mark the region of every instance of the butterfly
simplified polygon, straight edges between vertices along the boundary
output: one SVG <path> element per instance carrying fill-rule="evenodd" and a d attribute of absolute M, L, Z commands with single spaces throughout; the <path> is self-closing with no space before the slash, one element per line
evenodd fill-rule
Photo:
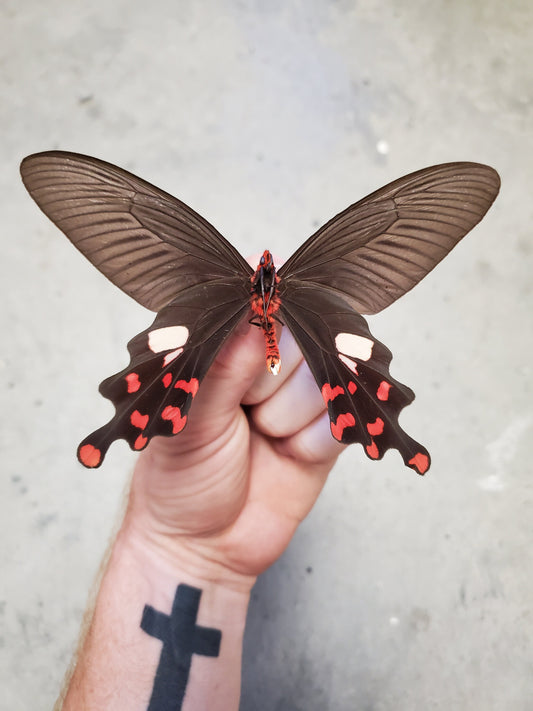
<path fill-rule="evenodd" d="M 496 170 L 478 163 L 456 162 L 430 167 L 404 176 L 348 207 L 320 228 L 277 271 L 269 250 L 265 250 L 255 271 L 211 224 L 181 201 L 128 172 L 103 161 L 75 153 L 52 151 L 27 156 L 21 164 L 22 181 L 40 208 L 96 267 L 121 290 L 158 315 L 150 327 L 129 341 L 129 367 L 101 382 L 100 393 L 114 403 L 115 417 L 80 442 L 78 460 L 88 468 L 100 466 L 111 443 L 121 437 L 135 450 L 143 450 L 154 435 L 174 436 L 184 429 L 191 404 L 216 354 L 238 324 L 247 317 L 264 331 L 267 367 L 275 376 L 281 364 L 275 326 L 278 321 L 289 328 L 310 367 L 327 406 L 332 436 L 342 443 L 360 443 L 370 458 L 379 460 L 390 447 L 398 450 L 407 466 L 424 475 L 431 463 L 428 451 L 403 431 L 398 422 L 400 411 L 414 400 L 414 391 L 390 376 L 391 351 L 372 336 L 362 314 L 375 315 L 411 289 L 443 259 L 459 240 L 481 220 L 499 192 L 500 181 Z"/>

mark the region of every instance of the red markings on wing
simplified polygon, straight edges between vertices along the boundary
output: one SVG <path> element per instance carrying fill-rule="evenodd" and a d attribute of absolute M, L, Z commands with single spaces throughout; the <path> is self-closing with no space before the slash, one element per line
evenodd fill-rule
<path fill-rule="evenodd" d="M 331 422 L 330 425 L 331 432 L 335 439 L 341 441 L 343 434 L 345 428 L 355 426 L 355 420 L 354 416 L 350 413 L 344 413 L 339 415 L 335 423 Z"/>
<path fill-rule="evenodd" d="M 322 396 L 326 404 L 330 401 L 334 400 L 337 396 L 345 393 L 344 389 L 338 385 L 332 388 L 330 384 L 326 382 L 321 389 Z"/>
<path fill-rule="evenodd" d="M 195 378 L 191 378 L 190 380 L 178 380 L 174 385 L 174 389 L 181 389 L 190 394 L 194 397 L 198 391 L 199 387 L 199 380 Z M 172 377 L 171 373 L 167 373 L 162 377 L 162 382 L 165 388 L 169 387 L 172 381 Z"/>
<path fill-rule="evenodd" d="M 128 393 L 133 393 L 139 390 L 141 386 L 141 382 L 140 382 L 138 374 L 133 372 L 126 375 L 125 379 L 127 382 L 127 389 Z"/>
<path fill-rule="evenodd" d="M 197 378 L 192 378 L 188 381 L 184 380 L 179 380 L 175 383 L 174 388 L 183 390 L 188 393 L 190 393 L 194 397 L 198 390 L 199 386 L 199 382 Z"/>
<path fill-rule="evenodd" d="M 349 393 L 353 395 L 356 391 L 357 390 L 357 386 L 355 382 L 351 381 L 349 381 L 348 386 Z"/>
<path fill-rule="evenodd" d="M 148 441 L 147 437 L 146 437 L 141 434 L 137 437 L 137 438 L 134 443 L 134 448 L 135 450 L 139 450 L 143 449 L 146 445 Z"/>
<path fill-rule="evenodd" d="M 373 459 L 378 459 L 379 457 L 379 451 L 377 445 L 372 439 L 372 443 L 366 447 L 366 451 L 369 457 Z"/>
<path fill-rule="evenodd" d="M 130 421 L 133 426 L 138 428 L 144 430 L 149 420 L 149 414 L 143 415 L 137 410 L 132 412 L 130 417 Z"/>
<path fill-rule="evenodd" d="M 409 460 L 408 465 L 413 468 L 421 474 L 423 474 L 428 470 L 429 466 L 429 457 L 425 454 L 418 452 L 413 458 Z"/>
<path fill-rule="evenodd" d="M 97 467 L 100 463 L 102 458 L 101 451 L 90 444 L 86 444 L 81 447 L 78 452 L 79 459 L 83 465 L 89 468 Z"/>
<path fill-rule="evenodd" d="M 161 414 L 162 419 L 167 420 L 172 422 L 173 434 L 176 434 L 182 430 L 185 426 L 187 419 L 186 415 L 182 417 L 180 409 L 169 405 L 170 406 L 165 407 Z"/>
<path fill-rule="evenodd" d="M 367 430 L 371 436 L 377 436 L 383 433 L 384 427 L 384 421 L 378 417 L 375 422 L 367 424 Z"/>
<path fill-rule="evenodd" d="M 391 384 L 386 381 L 381 381 L 378 387 L 377 392 L 377 398 L 382 401 L 388 400 L 389 396 L 389 392 L 391 388 Z"/>

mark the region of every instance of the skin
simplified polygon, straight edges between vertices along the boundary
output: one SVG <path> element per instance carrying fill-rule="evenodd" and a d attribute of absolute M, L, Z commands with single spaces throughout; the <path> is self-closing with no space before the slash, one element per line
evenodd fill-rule
<path fill-rule="evenodd" d="M 198 624 L 222 630 L 221 654 L 216 659 L 194 656 L 183 709 L 238 710 L 242 640 L 250 591 L 258 575 L 268 568 L 285 550 L 298 526 L 312 508 L 342 447 L 332 438 L 323 399 L 287 328 L 283 329 L 280 341 L 282 371 L 276 378 L 266 371 L 263 334 L 260 329 L 244 323 L 221 350 L 196 396 L 186 429 L 174 438 L 155 438 L 139 457 L 132 479 L 127 511 L 112 549 L 69 682 L 56 709 L 72 710 L 147 709 L 162 644 L 142 631 L 138 625 L 145 603 L 169 614 L 177 585 L 185 583 L 202 589 Z"/>

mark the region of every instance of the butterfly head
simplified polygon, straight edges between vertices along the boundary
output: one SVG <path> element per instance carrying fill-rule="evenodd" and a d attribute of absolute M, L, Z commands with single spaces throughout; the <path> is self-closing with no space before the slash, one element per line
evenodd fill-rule
<path fill-rule="evenodd" d="M 265 250 L 262 255 L 259 262 L 260 266 L 267 270 L 271 269 L 274 267 L 272 255 L 269 250 Z"/>

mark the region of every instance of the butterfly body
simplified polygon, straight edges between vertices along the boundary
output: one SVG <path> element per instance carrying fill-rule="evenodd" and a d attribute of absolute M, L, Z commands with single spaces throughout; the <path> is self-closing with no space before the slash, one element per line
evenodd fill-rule
<path fill-rule="evenodd" d="M 261 327 L 265 337 L 267 370 L 275 376 L 279 373 L 281 366 L 281 361 L 275 325 L 275 315 L 280 308 L 279 285 L 280 279 L 276 271 L 271 253 L 265 250 L 251 280 L 251 297 L 250 302 L 251 310 L 258 321 L 250 321 Z"/>
<path fill-rule="evenodd" d="M 277 271 L 269 251 L 264 251 L 256 270 L 204 219 L 184 203 L 130 173 L 108 163 L 80 154 L 52 151 L 29 156 L 20 165 L 24 184 L 40 207 L 99 270 L 126 293 L 157 314 L 152 325 L 129 341 L 130 365 L 102 382 L 99 391 L 115 405 L 115 417 L 80 443 L 77 456 L 86 467 L 99 467 L 111 442 L 122 437 L 135 450 L 142 450 L 154 436 L 174 436 L 186 426 L 190 406 L 216 354 L 237 325 L 246 318 L 260 327 L 265 335 L 267 369 L 277 375 L 282 364 L 276 336 L 276 321 L 289 328 L 309 365 L 328 409 L 333 437 L 344 443 L 360 442 L 369 458 L 380 459 L 389 448 L 398 449 L 406 465 L 423 475 L 431 464 L 428 451 L 403 431 L 398 422 L 401 410 L 415 398 L 412 390 L 390 376 L 391 352 L 372 335 L 362 314 L 376 314 L 416 285 L 485 214 L 499 191 L 499 175 L 490 167 L 474 163 L 450 163 L 426 168 L 399 179 L 345 209 L 318 230 Z"/>

